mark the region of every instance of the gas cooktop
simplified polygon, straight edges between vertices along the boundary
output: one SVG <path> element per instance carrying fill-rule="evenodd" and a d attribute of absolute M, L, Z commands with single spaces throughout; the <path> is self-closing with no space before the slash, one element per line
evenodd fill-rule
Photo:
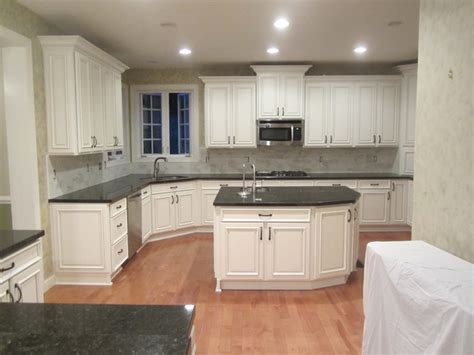
<path fill-rule="evenodd" d="M 303 171 L 259 171 L 261 172 L 256 172 L 256 176 L 263 177 L 302 177 L 307 176 L 307 173 Z"/>

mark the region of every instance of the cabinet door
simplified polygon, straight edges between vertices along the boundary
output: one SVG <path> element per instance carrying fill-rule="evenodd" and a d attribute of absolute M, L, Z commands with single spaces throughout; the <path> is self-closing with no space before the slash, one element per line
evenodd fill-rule
<path fill-rule="evenodd" d="M 124 144 L 123 118 L 122 94 L 122 85 L 121 74 L 115 71 L 113 75 L 114 77 L 115 101 L 115 117 L 116 127 L 115 125 L 116 148 L 123 148 Z"/>
<path fill-rule="evenodd" d="M 279 81 L 279 73 L 262 73 L 257 76 L 258 84 L 258 91 L 257 93 L 258 97 L 257 104 L 258 118 L 279 118 L 281 114 L 281 111 L 279 99 L 280 94 Z"/>
<path fill-rule="evenodd" d="M 13 303 L 14 301 L 12 297 L 14 296 L 10 293 L 9 284 L 9 283 L 10 282 L 6 281 L 0 284 L 0 303 Z"/>
<path fill-rule="evenodd" d="M 408 225 L 412 225 L 413 205 L 413 181 L 409 180 L 407 186 L 407 208 L 406 206 L 407 213 L 406 220 Z"/>
<path fill-rule="evenodd" d="M 30 266 L 26 269 L 10 279 L 10 291 L 13 292 L 16 302 L 25 303 L 34 303 L 43 302 L 42 269 L 41 271 L 40 261 Z"/>
<path fill-rule="evenodd" d="M 90 81 L 91 103 L 91 115 L 92 135 L 95 139 L 95 144 L 94 149 L 102 149 L 104 146 L 104 129 L 105 131 L 104 112 L 105 114 L 103 99 L 104 98 L 102 84 L 102 67 L 100 64 L 90 60 Z"/>
<path fill-rule="evenodd" d="M 351 263 L 352 271 L 355 271 L 358 259 L 359 251 L 359 229 L 360 207 L 360 201 L 358 201 L 354 206 L 353 210 L 352 227 L 352 233 L 351 237 L 352 245 L 352 258 Z M 362 263 L 365 260 L 361 260 Z"/>
<path fill-rule="evenodd" d="M 384 189 L 373 190 L 369 190 L 359 191 L 361 194 L 361 203 L 360 224 L 388 224 L 390 220 L 389 212 L 390 210 L 389 190 Z"/>
<path fill-rule="evenodd" d="M 305 146 L 327 146 L 328 142 L 327 131 L 327 127 L 329 114 L 330 96 L 330 85 L 326 83 L 308 83 L 306 86 L 306 94 L 305 125 Z"/>
<path fill-rule="evenodd" d="M 213 225 L 214 221 L 214 207 L 213 203 L 219 191 L 220 190 L 202 190 L 201 196 L 202 210 L 202 224 L 205 225 Z"/>
<path fill-rule="evenodd" d="M 377 131 L 377 144 L 380 146 L 394 146 L 398 144 L 399 107 L 399 91 L 400 87 L 399 83 L 385 83 L 379 85 L 378 90 Z"/>
<path fill-rule="evenodd" d="M 117 143 L 117 139 L 115 138 L 117 135 L 117 108 L 116 101 L 117 97 L 116 90 L 116 86 L 114 74 L 110 69 L 104 68 L 103 73 L 103 90 L 105 113 L 105 126 L 106 130 L 105 139 L 105 146 L 110 149 L 111 148 L 115 148 Z"/>
<path fill-rule="evenodd" d="M 404 145 L 409 146 L 414 146 L 415 142 L 415 130 L 416 112 L 417 78 L 417 74 L 409 75 L 406 79 L 406 94 L 405 98 L 406 102 L 405 113 L 405 124 Z"/>
<path fill-rule="evenodd" d="M 81 54 L 76 52 L 75 57 L 76 83 L 77 111 L 77 115 L 79 135 L 79 152 L 88 152 L 93 150 L 94 141 L 93 136 L 92 116 L 91 111 L 91 89 L 90 70 L 89 59 Z"/>
<path fill-rule="evenodd" d="M 390 220 L 391 224 L 406 224 L 407 189 L 407 185 L 406 181 L 402 180 L 395 180 L 391 182 L 390 203 Z"/>
<path fill-rule="evenodd" d="M 236 147 L 256 147 L 256 119 L 255 96 L 255 83 L 239 83 L 233 85 L 233 100 L 232 108 L 233 106 L 232 123 L 232 145 Z"/>
<path fill-rule="evenodd" d="M 243 279 L 247 280 L 258 279 L 263 279 L 262 266 L 263 250 L 262 246 L 263 240 L 263 225 L 259 223 L 223 223 L 221 226 L 220 240 L 221 254 L 221 275 L 222 279 Z"/>
<path fill-rule="evenodd" d="M 303 118 L 304 98 L 304 82 L 302 74 L 286 73 L 281 74 L 279 79 L 280 89 L 280 97 L 279 101 L 280 111 L 280 116 L 282 119 L 289 118 Z"/>
<path fill-rule="evenodd" d="M 316 224 L 315 263 L 315 274 L 317 278 L 322 278 L 346 275 L 350 272 L 352 268 L 350 264 L 351 255 L 350 234 L 350 228 L 351 224 L 349 206 L 338 206 L 317 209 L 316 218 Z"/>
<path fill-rule="evenodd" d="M 376 99 L 377 87 L 375 83 L 359 83 L 355 85 L 354 106 L 354 146 L 376 146 L 376 134 L 375 130 L 376 126 Z"/>
<path fill-rule="evenodd" d="M 195 198 L 196 190 L 189 190 L 187 191 L 177 191 L 175 194 L 176 218 L 176 227 L 178 228 L 191 226 L 195 224 L 196 220 L 194 210 L 195 212 L 196 196 Z"/>
<path fill-rule="evenodd" d="M 170 192 L 166 193 L 160 193 L 152 195 L 152 214 L 153 216 L 152 221 L 153 233 L 163 232 L 175 229 L 175 198 L 174 193 Z"/>
<path fill-rule="evenodd" d="M 267 229 L 267 235 L 264 235 L 265 245 L 265 279 L 270 280 L 300 280 L 309 278 L 309 237 L 310 223 L 269 223 Z"/>
<path fill-rule="evenodd" d="M 230 122 L 231 112 L 231 84 L 206 84 L 205 103 L 206 133 L 206 142 L 208 147 L 229 147 L 231 144 Z"/>
<path fill-rule="evenodd" d="M 353 84 L 348 83 L 331 84 L 331 105 L 329 139 L 330 146 L 352 146 L 352 117 L 353 95 Z"/>
<path fill-rule="evenodd" d="M 152 232 L 152 218 L 151 197 L 149 196 L 147 197 L 141 201 L 142 207 L 142 242 L 146 241 L 151 234 Z"/>

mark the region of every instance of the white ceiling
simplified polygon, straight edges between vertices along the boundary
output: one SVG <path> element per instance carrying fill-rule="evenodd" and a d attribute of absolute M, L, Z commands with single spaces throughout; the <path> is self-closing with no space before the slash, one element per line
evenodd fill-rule
<path fill-rule="evenodd" d="M 169 67 L 184 67 L 210 64 L 275 62 L 399 62 L 417 59 L 419 0 L 17 0 L 22 4 L 55 25 L 67 34 L 79 34 L 134 68 Z M 286 30 L 280 31 L 273 27 L 274 19 L 284 15 L 291 23 Z M 359 43 L 367 45 L 368 50 L 363 56 L 356 56 L 353 52 L 354 46 Z M 189 57 L 181 57 L 177 51 L 185 45 L 194 51 Z M 265 52 L 270 45 L 280 48 L 280 53 L 272 56 Z M 392 27 L 387 24 L 392 21 L 402 21 L 401 25 Z M 175 23 L 177 27 L 162 27 L 161 23 Z"/>

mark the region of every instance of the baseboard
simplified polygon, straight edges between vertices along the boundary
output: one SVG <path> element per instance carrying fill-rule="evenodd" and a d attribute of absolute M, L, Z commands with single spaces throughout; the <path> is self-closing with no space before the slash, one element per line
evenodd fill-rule
<path fill-rule="evenodd" d="M 48 278 L 44 280 L 44 292 L 46 292 L 52 287 L 56 285 L 56 277 L 57 276 L 53 275 Z"/>
<path fill-rule="evenodd" d="M 186 236 L 197 233 L 213 233 L 213 226 L 195 226 L 184 229 L 180 229 L 175 231 L 166 232 L 151 235 L 145 242 L 144 245 L 147 243 L 162 240 L 179 237 Z"/>
<path fill-rule="evenodd" d="M 411 226 L 407 225 L 360 225 L 359 227 L 359 231 L 362 232 L 411 232 Z"/>

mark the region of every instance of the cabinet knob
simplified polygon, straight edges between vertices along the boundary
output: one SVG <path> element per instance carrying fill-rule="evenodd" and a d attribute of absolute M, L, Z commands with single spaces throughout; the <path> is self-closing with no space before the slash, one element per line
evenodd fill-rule
<path fill-rule="evenodd" d="M 379 138 L 378 142 L 380 145 L 381 141 L 381 135 L 378 136 Z"/>

